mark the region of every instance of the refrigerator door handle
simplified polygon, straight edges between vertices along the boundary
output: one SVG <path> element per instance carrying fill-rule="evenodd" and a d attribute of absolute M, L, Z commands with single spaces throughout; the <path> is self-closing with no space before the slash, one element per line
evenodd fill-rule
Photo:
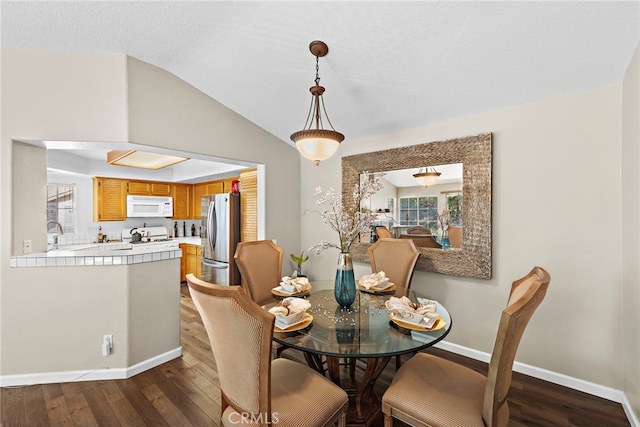
<path fill-rule="evenodd" d="M 207 234 L 209 245 L 213 253 L 215 250 L 216 241 L 217 237 L 217 224 L 215 212 L 215 202 L 213 201 L 209 203 L 208 212 L 208 236 Z"/>
<path fill-rule="evenodd" d="M 203 258 L 202 261 L 203 264 L 209 267 L 217 269 L 226 269 L 230 266 L 226 263 L 215 262 L 217 261 L 211 261 Z"/>

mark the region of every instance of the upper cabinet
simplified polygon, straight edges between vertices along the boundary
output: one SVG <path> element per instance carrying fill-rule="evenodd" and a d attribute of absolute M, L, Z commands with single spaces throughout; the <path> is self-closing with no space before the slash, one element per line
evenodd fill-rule
<path fill-rule="evenodd" d="M 126 181 L 121 179 L 111 178 L 93 177 L 93 221 L 97 222 L 104 221 L 122 221 L 126 220 Z"/>
<path fill-rule="evenodd" d="M 97 222 L 102 221 L 126 221 L 126 195 L 170 196 L 173 198 L 173 205 L 174 213 L 172 219 L 180 220 L 201 218 L 201 196 L 208 194 L 218 194 L 232 191 L 232 181 L 240 177 L 235 177 L 195 184 L 187 184 L 152 181 L 132 180 L 115 178 L 93 177 L 93 220 Z"/>
<path fill-rule="evenodd" d="M 141 181 L 127 180 L 127 190 L 128 194 L 133 195 L 142 195 L 165 196 L 172 196 L 172 184 L 164 182 L 157 182 Z"/>
<path fill-rule="evenodd" d="M 172 188 L 173 206 L 173 219 L 191 219 L 191 197 L 190 199 L 191 189 L 192 185 L 188 184 L 173 184 Z"/>

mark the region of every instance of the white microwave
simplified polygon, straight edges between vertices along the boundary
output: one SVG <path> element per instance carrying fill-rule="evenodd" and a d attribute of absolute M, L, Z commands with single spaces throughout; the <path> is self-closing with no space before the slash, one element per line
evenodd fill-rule
<path fill-rule="evenodd" d="M 173 217 L 173 201 L 172 197 L 151 196 L 135 196 L 127 195 L 127 217 L 134 218 L 165 217 Z"/>

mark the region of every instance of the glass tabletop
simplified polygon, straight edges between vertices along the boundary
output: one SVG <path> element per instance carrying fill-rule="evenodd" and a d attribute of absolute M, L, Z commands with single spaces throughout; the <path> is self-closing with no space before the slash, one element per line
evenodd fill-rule
<path fill-rule="evenodd" d="M 413 291 L 399 290 L 385 294 L 375 294 L 358 291 L 354 302 L 350 308 L 343 308 L 338 305 L 333 294 L 334 281 L 312 282 L 312 291 L 306 298 L 312 306 L 307 312 L 313 316 L 311 324 L 297 331 L 285 332 L 274 331 L 274 341 L 302 351 L 323 355 L 343 357 L 357 357 L 361 358 L 390 356 L 412 352 L 431 346 L 444 338 L 450 331 L 452 324 L 451 316 L 443 305 L 437 302 L 437 311 L 444 322 L 444 326 L 432 331 L 413 330 L 402 327 L 391 320 L 391 312 L 385 308 L 385 302 L 392 296 L 400 297 L 405 296 L 415 302 L 420 298 L 429 298 Z M 264 305 L 267 310 L 278 303 Z"/>

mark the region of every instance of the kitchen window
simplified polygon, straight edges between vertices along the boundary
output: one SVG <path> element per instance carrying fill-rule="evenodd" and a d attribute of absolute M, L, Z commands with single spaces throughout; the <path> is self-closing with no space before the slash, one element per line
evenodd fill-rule
<path fill-rule="evenodd" d="M 48 222 L 47 229 L 47 233 L 61 233 L 61 227 L 63 234 L 75 234 L 77 227 L 76 192 L 76 184 L 47 184 L 47 218 Z M 60 228 L 56 225 L 60 224 Z"/>

